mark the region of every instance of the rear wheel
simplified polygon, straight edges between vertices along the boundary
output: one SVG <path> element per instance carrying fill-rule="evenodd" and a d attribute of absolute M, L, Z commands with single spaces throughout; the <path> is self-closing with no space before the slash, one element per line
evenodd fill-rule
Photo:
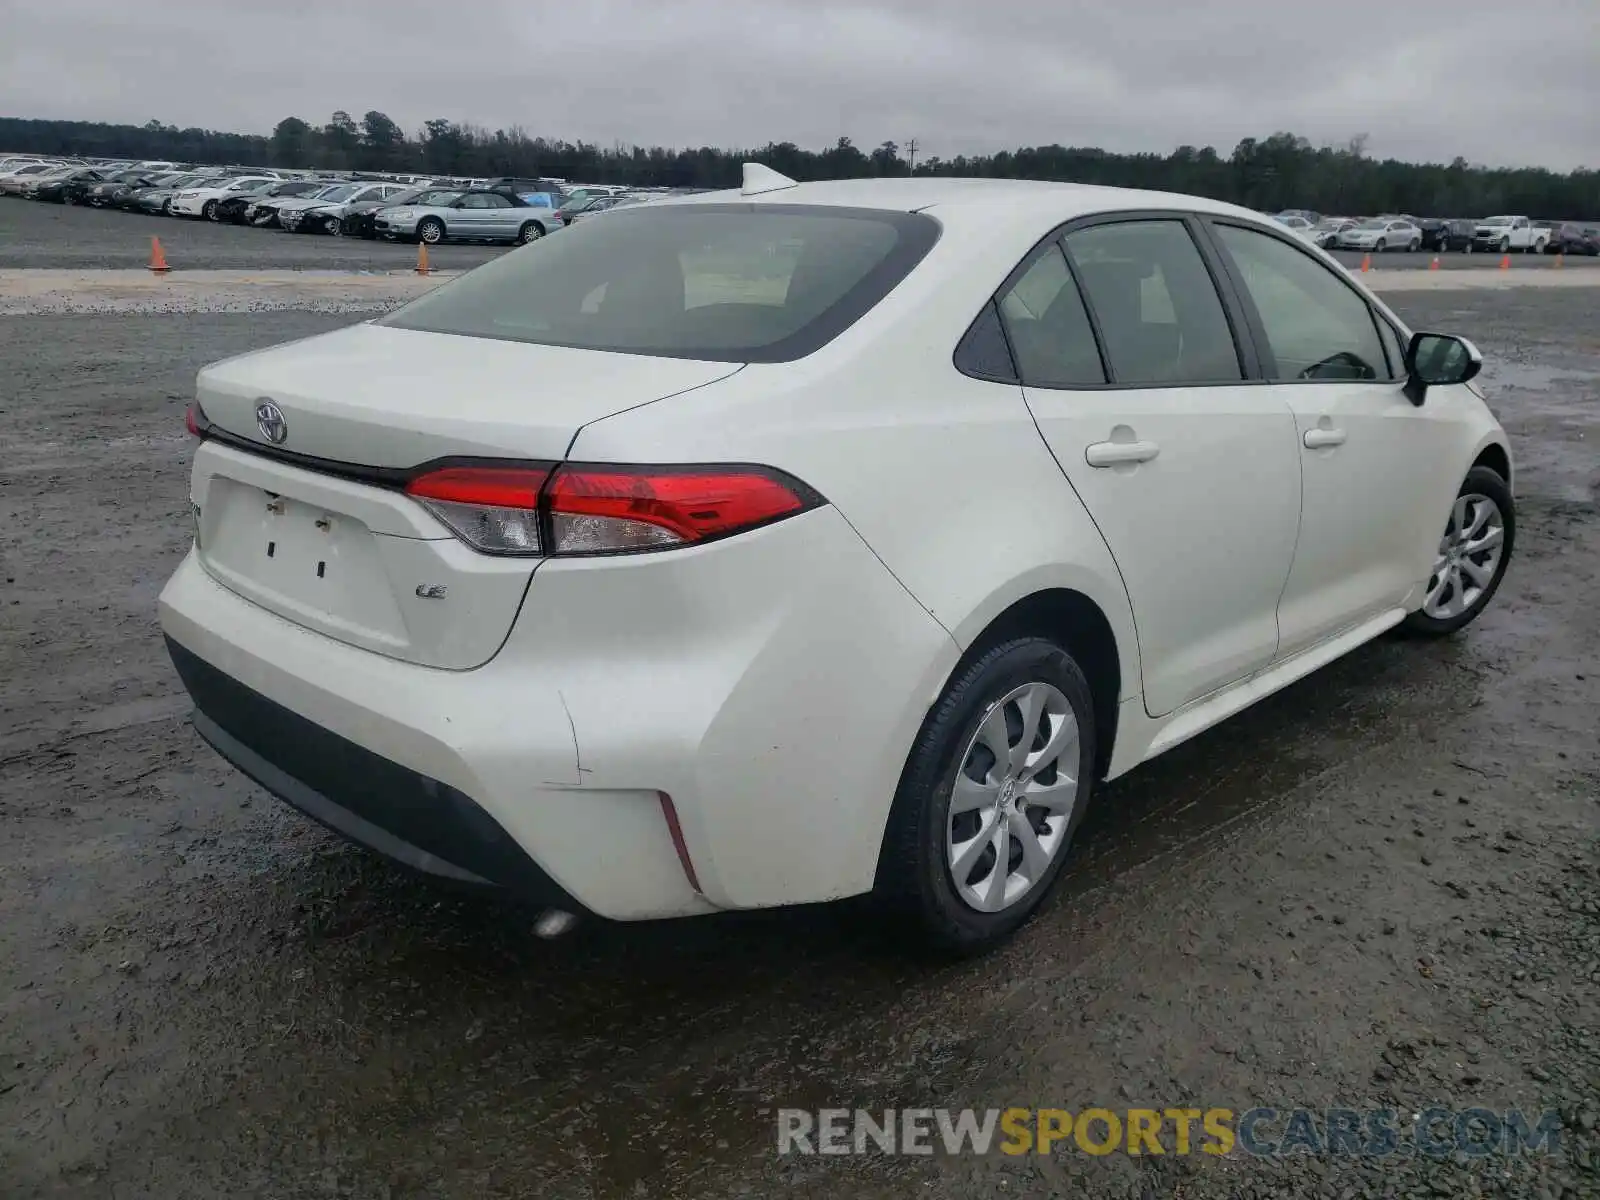
<path fill-rule="evenodd" d="M 536 240 L 544 236 L 544 229 L 536 222 L 530 221 L 523 224 L 518 233 L 517 244 L 523 245 Z"/>
<path fill-rule="evenodd" d="M 906 917 L 928 943 L 943 951 L 972 954 L 997 945 L 1026 921 L 1059 875 L 1073 834 L 1088 804 L 1095 760 L 1095 730 L 1091 694 L 1082 670 L 1060 646 L 1041 637 L 1024 637 L 993 645 L 960 671 L 926 719 L 901 777 L 880 856 L 877 889 L 880 898 Z"/>
<path fill-rule="evenodd" d="M 1465 627 L 1485 609 L 1501 583 L 1512 552 L 1515 533 L 1514 504 L 1508 486 L 1497 472 L 1479 465 L 1470 471 L 1458 493 L 1437 551 L 1421 608 L 1408 616 L 1405 627 L 1413 633 L 1442 637 Z"/>
<path fill-rule="evenodd" d="M 417 227 L 417 237 L 419 241 L 431 245 L 440 243 L 444 239 L 445 229 L 443 222 L 436 218 L 430 217 L 422 220 Z"/>

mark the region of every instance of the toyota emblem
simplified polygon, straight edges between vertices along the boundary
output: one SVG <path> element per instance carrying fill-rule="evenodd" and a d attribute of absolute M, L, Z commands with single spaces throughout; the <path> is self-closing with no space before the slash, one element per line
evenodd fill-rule
<path fill-rule="evenodd" d="M 287 438 L 287 424 L 284 415 L 277 405 L 266 399 L 257 404 L 255 412 L 258 428 L 263 436 L 272 444 L 282 444 Z"/>

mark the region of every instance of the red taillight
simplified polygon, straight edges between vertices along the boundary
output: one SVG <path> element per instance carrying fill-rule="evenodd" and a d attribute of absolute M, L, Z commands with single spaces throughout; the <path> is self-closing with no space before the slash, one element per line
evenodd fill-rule
<path fill-rule="evenodd" d="M 608 553 L 643 550 L 702 541 L 747 529 L 801 511 L 814 502 L 806 489 L 760 467 L 660 468 L 565 464 L 556 470 L 547 488 L 545 502 L 551 518 L 552 552 L 569 554 Z"/>
<path fill-rule="evenodd" d="M 197 403 L 193 403 L 186 408 L 185 417 L 186 430 L 190 435 L 198 438 L 203 436 L 206 420 L 202 411 Z"/>
<path fill-rule="evenodd" d="M 416 497 L 465 504 L 536 509 L 540 492 L 550 472 L 545 466 L 532 467 L 453 467 L 436 470 L 411 480 L 405 488 L 408 493 Z"/>
<path fill-rule="evenodd" d="M 411 480 L 405 488 L 466 543 L 485 553 L 521 555 L 576 555 L 638 552 L 706 541 L 759 526 L 821 504 L 821 498 L 802 484 L 768 468 L 747 466 L 641 467 L 590 464 L 534 465 L 520 466 L 451 466 L 429 471 Z"/>
<path fill-rule="evenodd" d="M 536 466 L 469 466 L 441 468 L 412 479 L 405 488 L 468 545 L 484 553 L 519 556 L 540 554 L 543 550 L 538 507 L 540 493 L 549 475 L 548 467 Z"/>

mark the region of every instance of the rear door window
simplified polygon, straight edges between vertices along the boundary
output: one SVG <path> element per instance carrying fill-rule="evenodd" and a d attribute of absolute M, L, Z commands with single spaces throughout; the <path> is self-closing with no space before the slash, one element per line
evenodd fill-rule
<path fill-rule="evenodd" d="M 1236 381 L 1244 378 L 1239 355 L 1221 298 L 1202 257 L 1183 220 L 1161 218 L 1095 225 L 1070 233 L 1064 240 L 1096 320 L 1113 383 L 1155 386 Z"/>

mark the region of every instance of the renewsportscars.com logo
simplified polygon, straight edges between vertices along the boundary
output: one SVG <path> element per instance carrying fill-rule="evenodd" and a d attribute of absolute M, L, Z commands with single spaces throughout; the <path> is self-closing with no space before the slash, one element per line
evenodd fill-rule
<path fill-rule="evenodd" d="M 1547 1110 L 1531 1120 L 1519 1110 L 1429 1108 L 1412 1114 L 1383 1109 L 1251 1108 L 1240 1113 L 1228 1108 L 1082 1109 L 1012 1107 L 988 1110 L 916 1108 L 873 1110 L 778 1108 L 777 1151 L 780 1155 L 923 1154 L 1050 1154 L 1058 1148 L 1094 1155 L 1248 1155 L 1270 1157 L 1294 1154 L 1364 1157 L 1446 1157 L 1456 1152 L 1471 1157 L 1557 1152 L 1560 1142 L 1560 1114 Z"/>

